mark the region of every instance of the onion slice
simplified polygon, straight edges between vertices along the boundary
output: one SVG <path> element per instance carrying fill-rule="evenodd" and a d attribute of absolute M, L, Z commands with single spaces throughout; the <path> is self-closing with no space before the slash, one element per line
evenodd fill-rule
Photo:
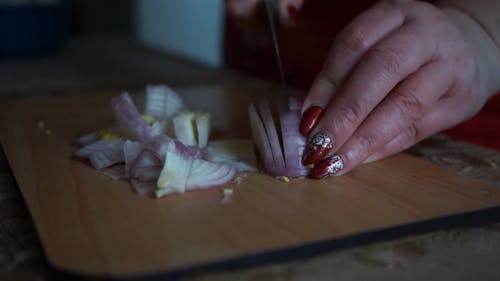
<path fill-rule="evenodd" d="M 281 103 L 279 107 L 279 112 L 281 128 L 281 135 L 285 160 L 286 170 L 286 174 L 283 176 L 295 177 L 308 175 L 310 169 L 302 164 L 302 156 L 306 143 L 306 138 L 302 136 L 299 130 L 299 126 L 301 118 L 300 106 L 295 105 L 297 101 L 292 98 L 286 103 Z"/>
<path fill-rule="evenodd" d="M 188 178 L 190 172 L 193 159 L 192 157 L 187 157 L 178 152 L 175 147 L 175 143 L 171 142 L 168 146 L 166 152 L 164 165 L 157 181 L 157 185 L 158 189 L 156 192 L 156 196 L 159 197 L 170 194 L 177 193 L 183 193 L 186 189 L 187 178 Z"/>
<path fill-rule="evenodd" d="M 121 127 L 132 139 L 141 141 L 145 142 L 151 139 L 155 135 L 152 129 L 142 116 L 137 110 L 130 96 L 126 91 L 120 95 L 112 99 L 111 104 L 116 116 L 116 118 Z"/>
<path fill-rule="evenodd" d="M 265 171 L 272 176 L 279 176 L 296 177 L 308 175 L 310 169 L 302 165 L 301 160 L 306 141 L 306 138 L 300 134 L 299 127 L 301 116 L 300 110 L 302 102 L 297 97 L 289 97 L 288 100 L 280 100 L 277 105 L 279 122 L 275 122 L 271 108 L 271 104 L 267 99 L 258 103 L 258 112 L 253 104 L 249 106 L 249 115 L 252 132 L 260 157 L 263 162 Z M 279 124 L 279 131 L 275 124 Z"/>
<path fill-rule="evenodd" d="M 202 159 L 194 159 L 192 165 L 191 171 L 187 180 L 187 191 L 205 189 L 212 187 L 223 185 L 231 181 L 237 172 L 235 168 L 228 165 L 227 164 L 210 162 Z"/>
<path fill-rule="evenodd" d="M 210 141 L 207 146 L 203 150 L 203 158 L 210 161 L 224 163 L 234 167 L 240 172 L 244 171 L 249 172 L 257 172 L 257 161 L 254 150 L 254 142 L 249 139 L 231 139 L 229 140 L 224 140 Z"/>
<path fill-rule="evenodd" d="M 285 164 L 282 147 L 280 143 L 279 133 L 276 127 L 274 119 L 271 110 L 271 105 L 268 99 L 264 99 L 258 103 L 258 107 L 260 115 L 264 125 L 270 146 L 271 151 L 273 159 L 275 169 L 281 171 L 285 171 Z"/>
<path fill-rule="evenodd" d="M 174 90 L 169 87 L 165 85 L 148 85 L 146 88 L 145 114 L 152 116 L 158 119 L 164 119 L 172 117 L 175 114 L 183 110 L 185 106 L 181 98 Z"/>

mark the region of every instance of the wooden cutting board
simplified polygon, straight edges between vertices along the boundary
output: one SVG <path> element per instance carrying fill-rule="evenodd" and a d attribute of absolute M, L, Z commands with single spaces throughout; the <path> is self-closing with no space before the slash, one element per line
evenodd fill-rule
<path fill-rule="evenodd" d="M 225 187 L 234 189 L 232 199 L 226 204 L 221 203 L 223 196 L 220 189 L 182 194 L 159 199 L 137 196 L 127 182 L 112 180 L 102 175 L 88 165 L 72 158 L 73 153 L 77 148 L 71 143 L 79 135 L 112 124 L 113 116 L 109 104 L 111 94 L 60 97 L 3 103 L 0 107 L 0 135 L 2 144 L 35 223 L 48 260 L 57 269 L 65 273 L 95 277 L 136 277 L 186 273 L 198 270 L 239 266 L 321 252 L 368 241 L 362 237 L 389 238 L 396 235 L 392 230 L 399 230 L 407 235 L 412 233 L 412 226 L 443 227 L 449 222 L 466 222 L 459 219 L 484 221 L 486 215 L 491 220 L 500 220 L 500 190 L 451 173 L 414 157 L 402 154 L 376 163 L 365 165 L 345 176 L 319 181 L 299 179 L 284 183 L 263 174 L 242 174 L 240 183 L 233 182 Z M 220 137 L 249 137 L 246 110 L 248 103 L 259 98 L 259 94 L 234 88 L 200 87 L 181 90 L 190 108 L 212 111 L 216 129 L 214 134 Z"/>

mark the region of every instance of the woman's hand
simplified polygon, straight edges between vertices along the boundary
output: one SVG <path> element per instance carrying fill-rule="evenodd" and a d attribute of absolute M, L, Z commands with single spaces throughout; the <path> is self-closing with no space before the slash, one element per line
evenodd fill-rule
<path fill-rule="evenodd" d="M 258 3 L 266 1 L 276 1 L 277 3 L 280 21 L 287 26 L 292 26 L 296 24 L 298 20 L 299 12 L 303 4 L 304 0 L 225 0 L 228 13 L 233 16 L 245 19 L 250 19 L 255 15 Z"/>
<path fill-rule="evenodd" d="M 424 2 L 402 0 L 380 2 L 353 20 L 334 40 L 329 56 L 304 102 L 301 132 L 310 138 L 303 157 L 304 165 L 315 164 L 311 177 L 318 178 L 333 175 L 340 175 L 350 171 L 365 161 L 374 161 L 401 151 L 437 132 L 455 125 L 477 113 L 491 95 L 500 89 L 500 53 L 493 36 L 468 15 L 457 9 L 442 9 Z"/>

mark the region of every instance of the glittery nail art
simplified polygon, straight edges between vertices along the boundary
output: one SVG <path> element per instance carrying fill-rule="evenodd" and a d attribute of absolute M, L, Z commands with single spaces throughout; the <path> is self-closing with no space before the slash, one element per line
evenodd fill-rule
<path fill-rule="evenodd" d="M 320 132 L 314 135 L 309 141 L 305 149 L 303 156 L 303 164 L 306 165 L 314 164 L 315 163 L 322 159 L 322 157 L 326 155 L 333 147 L 333 143 L 334 139 L 328 135 Z"/>
<path fill-rule="evenodd" d="M 343 160 L 341 156 L 337 154 L 335 154 L 330 157 L 324 159 L 315 165 L 315 166 L 311 172 L 310 176 L 315 179 L 319 179 L 337 174 L 338 172 L 344 168 L 344 164 Z"/>

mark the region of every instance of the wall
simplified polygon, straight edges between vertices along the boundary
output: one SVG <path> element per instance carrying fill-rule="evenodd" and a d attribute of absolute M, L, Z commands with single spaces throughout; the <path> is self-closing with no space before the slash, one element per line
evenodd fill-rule
<path fill-rule="evenodd" d="M 145 0 L 135 0 L 135 29 L 136 35 L 141 42 L 147 45 L 161 49 L 204 64 L 217 67 L 222 66 L 223 58 L 222 51 L 223 29 L 224 6 L 222 0 L 171 0 L 167 1 Z"/>

